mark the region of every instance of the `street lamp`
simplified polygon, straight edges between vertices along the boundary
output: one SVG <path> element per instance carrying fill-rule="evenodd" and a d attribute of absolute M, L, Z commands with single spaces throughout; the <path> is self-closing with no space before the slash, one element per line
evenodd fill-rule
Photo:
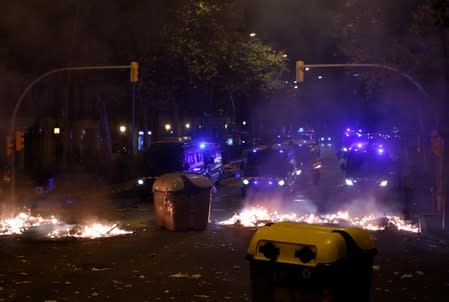
<path fill-rule="evenodd" d="M 60 128 L 59 127 L 55 127 L 53 130 L 53 131 L 55 135 L 59 135 L 60 133 Z"/>
<path fill-rule="evenodd" d="M 243 121 L 242 124 L 244 126 L 248 123 L 245 121 Z"/>
<path fill-rule="evenodd" d="M 190 129 L 190 123 L 186 123 L 185 126 L 186 129 Z"/>
<path fill-rule="evenodd" d="M 167 123 L 168 124 L 164 124 L 166 125 L 164 126 L 166 131 L 170 131 L 171 129 L 171 125 Z"/>
<path fill-rule="evenodd" d="M 257 34 L 253 32 L 248 35 L 251 37 L 255 37 L 256 35 Z"/>
<path fill-rule="evenodd" d="M 124 134 L 126 130 L 126 126 L 122 125 L 119 127 L 119 131 L 123 134 Z"/>

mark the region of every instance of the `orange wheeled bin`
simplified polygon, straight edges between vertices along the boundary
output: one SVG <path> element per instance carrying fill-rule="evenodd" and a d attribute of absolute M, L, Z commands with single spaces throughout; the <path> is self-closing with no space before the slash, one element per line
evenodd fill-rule
<path fill-rule="evenodd" d="M 153 185 L 153 196 L 156 220 L 156 225 L 162 228 L 173 231 L 199 230 L 203 230 L 207 229 L 210 215 L 212 184 L 207 177 L 195 174 L 177 173 L 170 173 L 160 176 Z"/>

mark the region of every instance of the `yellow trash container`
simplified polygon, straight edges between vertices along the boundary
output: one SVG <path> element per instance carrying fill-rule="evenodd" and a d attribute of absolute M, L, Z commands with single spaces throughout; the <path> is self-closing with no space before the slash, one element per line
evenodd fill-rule
<path fill-rule="evenodd" d="M 212 184 L 207 177 L 195 174 L 173 173 L 169 173 L 163 175 L 157 179 L 153 185 L 153 197 L 156 221 L 157 226 L 173 231 L 200 230 L 206 230 L 209 221 L 211 202 L 211 194 Z"/>
<path fill-rule="evenodd" d="M 288 222 L 280 222 L 262 227 L 253 235 L 248 248 L 247 256 L 249 260 L 253 302 L 269 301 L 286 302 L 338 301 L 351 302 L 363 302 L 369 300 L 373 258 L 376 253 L 375 242 L 367 231 L 357 228 L 343 228 Z"/>

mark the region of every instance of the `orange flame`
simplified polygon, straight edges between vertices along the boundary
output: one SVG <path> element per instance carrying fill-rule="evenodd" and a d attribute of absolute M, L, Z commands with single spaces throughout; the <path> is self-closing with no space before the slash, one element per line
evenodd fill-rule
<path fill-rule="evenodd" d="M 319 215 L 313 214 L 298 215 L 292 212 L 280 214 L 276 211 L 271 212 L 263 206 L 257 206 L 244 209 L 241 213 L 235 214 L 229 219 L 219 222 L 219 224 L 228 225 L 240 225 L 246 227 L 259 227 L 271 222 L 289 221 L 306 223 L 311 224 L 343 225 L 352 226 L 374 231 L 383 230 L 388 226 L 390 226 L 399 230 L 417 233 L 421 232 L 419 226 L 410 223 L 403 220 L 398 216 L 386 216 L 382 217 L 374 215 L 373 214 L 359 217 L 353 216 L 348 211 L 341 211 L 331 214 Z"/>
<path fill-rule="evenodd" d="M 26 212 L 21 212 L 14 217 L 4 218 L 6 219 L 0 219 L 0 235 L 13 235 L 22 234 L 32 229 L 38 229 L 41 227 L 46 227 L 43 236 L 51 238 L 71 237 L 82 238 L 92 238 L 108 237 L 129 234 L 133 232 L 120 229 L 117 224 L 110 225 L 106 225 L 99 223 L 94 223 L 85 226 L 79 225 L 73 225 L 67 224 L 61 221 L 54 216 L 50 216 L 49 218 L 44 218 L 40 216 L 32 216 L 29 210 Z"/>

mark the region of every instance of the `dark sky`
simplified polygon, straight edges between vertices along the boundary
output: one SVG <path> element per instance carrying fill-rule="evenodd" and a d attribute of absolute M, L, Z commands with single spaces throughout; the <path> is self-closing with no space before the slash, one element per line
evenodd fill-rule
<path fill-rule="evenodd" d="M 249 25 L 260 38 L 268 40 L 273 43 L 275 48 L 284 50 L 288 53 L 290 60 L 295 61 L 300 58 L 311 63 L 318 63 L 324 58 L 332 58 L 336 54 L 334 18 L 337 10 L 337 5 L 335 0 L 311 0 L 307 1 L 289 0 L 247 0 L 247 16 L 249 21 Z"/>

